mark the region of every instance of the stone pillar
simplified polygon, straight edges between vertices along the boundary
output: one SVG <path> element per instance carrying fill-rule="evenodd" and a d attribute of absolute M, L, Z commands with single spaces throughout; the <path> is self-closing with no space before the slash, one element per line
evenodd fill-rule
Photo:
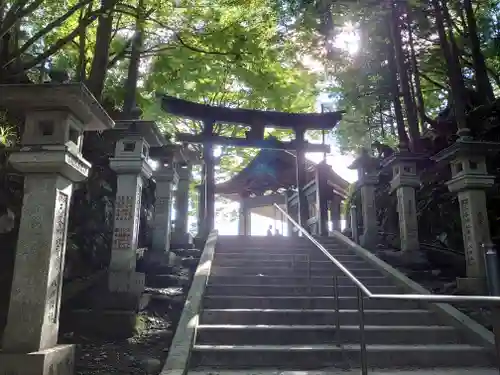
<path fill-rule="evenodd" d="M 342 230 L 341 229 L 341 197 L 335 194 L 334 194 L 332 198 L 329 202 L 330 206 L 330 210 L 332 225 L 332 229 L 338 231 Z"/>
<path fill-rule="evenodd" d="M 360 238 L 360 242 L 361 246 L 368 248 L 372 247 L 378 244 L 378 227 L 375 197 L 375 191 L 378 180 L 377 176 L 373 175 L 366 175 L 358 182 L 359 184 L 361 195 L 361 207 L 363 222 L 363 232 Z"/>
<path fill-rule="evenodd" d="M 128 136 L 117 141 L 115 148 L 115 157 L 110 159 L 110 167 L 117 173 L 117 186 L 114 215 L 114 223 L 111 258 L 109 269 L 108 286 L 109 291 L 115 295 L 111 304 L 115 309 L 114 302 L 122 301 L 119 307 L 135 309 L 140 296 L 144 289 L 144 274 L 135 272 L 139 230 L 141 201 L 143 178 L 150 178 L 152 174 L 152 169 L 147 160 L 149 153 L 149 146 L 145 139 L 139 136 Z"/>
<path fill-rule="evenodd" d="M 465 253 L 467 277 L 458 279 L 458 288 L 463 292 L 477 294 L 486 294 L 486 276 L 483 251 L 481 245 L 491 243 L 491 238 L 487 210 L 485 190 L 494 184 L 495 177 L 488 174 L 486 166 L 486 155 L 498 152 L 500 148 L 500 144 L 487 142 L 477 142 L 463 136 L 454 144 L 436 155 L 435 159 L 439 162 L 445 161 L 451 163 L 452 179 L 446 183 L 450 191 L 458 193 Z"/>
<path fill-rule="evenodd" d="M 203 180 L 201 184 L 197 186 L 198 193 L 198 197 L 197 214 L 198 232 L 197 237 L 201 236 L 204 230 L 204 221 L 206 209 L 205 188 L 204 182 Z M 203 170 L 202 173 L 204 173 Z M 201 178 L 204 179 L 204 177 Z"/>
<path fill-rule="evenodd" d="M 174 187 L 178 182 L 178 176 L 176 170 L 170 165 L 167 166 L 163 165 L 154 172 L 154 177 L 156 181 L 156 198 L 153 222 L 153 237 L 150 261 L 160 264 L 168 263 L 168 254 L 170 250 L 171 237 L 172 200 Z"/>
<path fill-rule="evenodd" d="M 298 222 L 304 229 L 309 230 L 307 223 L 309 216 L 308 202 L 304 191 L 306 183 L 306 173 L 305 154 L 303 149 L 304 137 L 304 130 L 297 130 L 296 133 L 297 150 L 296 151 L 296 180 L 298 195 Z"/>
<path fill-rule="evenodd" d="M 214 229 L 215 219 L 215 176 L 214 163 L 213 148 L 212 144 L 206 143 L 203 147 L 203 152 L 205 164 L 205 203 L 206 211 L 205 209 L 204 227 L 203 238 L 207 238 L 210 232 Z"/>
<path fill-rule="evenodd" d="M 290 190 L 292 189 L 287 189 L 284 194 L 285 194 L 285 210 L 288 215 L 292 217 L 293 209 L 291 203 L 291 199 L 290 199 L 293 194 L 294 193 Z M 285 224 L 287 227 L 287 232 L 288 236 L 292 236 L 293 234 L 293 225 L 287 217 L 285 217 Z"/>
<path fill-rule="evenodd" d="M 418 233 L 418 227 L 416 203 L 416 194 L 415 189 L 420 186 L 420 181 L 417 172 L 417 161 L 421 158 L 406 151 L 396 153 L 384 162 L 384 167 L 391 167 L 393 172 L 393 177 L 391 181 L 391 193 L 395 191 L 397 196 L 397 209 L 399 220 L 399 225 L 401 245 L 401 251 L 408 253 L 413 253 L 417 257 L 420 249 Z"/>
<path fill-rule="evenodd" d="M 189 197 L 189 190 L 191 179 L 191 164 L 186 165 L 178 165 L 177 168 L 178 179 L 175 203 L 175 213 L 176 211 L 175 228 L 171 244 L 177 246 L 175 247 L 188 246 L 191 244 L 191 237 L 188 232 Z"/>
<path fill-rule="evenodd" d="M 357 208 L 355 205 L 351 205 L 350 210 L 349 216 L 350 220 L 349 219 L 350 226 L 352 233 L 352 238 L 354 242 L 358 243 L 359 241 L 358 225 Z"/>
<path fill-rule="evenodd" d="M 239 220 L 239 235 L 244 235 L 246 236 L 251 235 L 251 210 L 248 208 L 246 200 L 249 198 L 241 197 L 240 201 Z"/>
<path fill-rule="evenodd" d="M 26 111 L 25 126 L 21 141 L 22 149 L 10 155 L 9 162 L 16 169 L 25 175 L 23 203 L 19 229 L 7 322 L 3 335 L 0 356 L 0 374 L 19 375 L 72 375 L 74 370 L 74 345 L 57 345 L 69 211 L 74 182 L 80 182 L 87 178 L 91 165 L 81 155 L 83 131 L 91 121 L 96 121 L 102 130 L 113 125 L 111 119 L 105 126 L 99 115 L 105 114 L 100 106 L 86 100 L 87 90 L 83 85 L 0 85 L 0 106 L 22 108 Z"/>
<path fill-rule="evenodd" d="M 329 187 L 327 182 L 328 170 L 330 168 L 327 164 L 323 161 L 317 164 L 315 180 L 316 188 L 316 204 L 318 209 L 317 214 L 318 222 L 317 220 L 318 235 L 323 236 L 328 236 L 328 191 Z"/>

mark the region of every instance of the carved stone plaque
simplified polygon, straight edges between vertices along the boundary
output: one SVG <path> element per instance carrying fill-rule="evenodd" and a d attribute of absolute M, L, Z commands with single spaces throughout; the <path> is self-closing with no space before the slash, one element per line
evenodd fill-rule
<path fill-rule="evenodd" d="M 114 229 L 113 238 L 113 249 L 126 249 L 130 248 L 131 244 L 132 236 L 131 229 L 129 228 L 116 228 Z"/>
<path fill-rule="evenodd" d="M 52 257 L 53 263 L 52 261 L 53 273 L 55 276 L 50 285 L 47 303 L 47 318 L 50 323 L 57 323 L 59 318 L 58 309 L 61 291 L 62 287 L 61 283 L 63 270 L 64 252 L 66 244 L 67 212 L 69 197 L 64 193 L 58 190 L 56 197 L 55 222 L 53 236 Z"/>
<path fill-rule="evenodd" d="M 469 266 L 476 264 L 476 258 L 473 240 L 472 237 L 472 224 L 471 220 L 469 200 L 467 198 L 460 200 L 460 205 L 462 217 L 463 225 L 463 230 L 465 253 L 466 261 Z"/>
<path fill-rule="evenodd" d="M 121 221 L 132 220 L 134 212 L 133 207 L 133 202 L 134 196 L 116 196 L 115 209 L 115 221 Z"/>

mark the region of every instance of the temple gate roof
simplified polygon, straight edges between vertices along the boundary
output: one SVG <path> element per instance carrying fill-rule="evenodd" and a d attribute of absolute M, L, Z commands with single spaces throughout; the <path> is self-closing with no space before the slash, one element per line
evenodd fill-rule
<path fill-rule="evenodd" d="M 242 170 L 229 180 L 216 185 L 216 193 L 228 196 L 238 195 L 243 196 L 260 196 L 264 195 L 270 191 L 276 192 L 280 190 L 296 187 L 296 157 L 294 153 L 280 150 L 271 150 L 267 149 L 260 151 L 254 159 Z M 344 196 L 346 195 L 349 183 L 341 177 L 330 168 L 329 173 L 328 182 L 337 192 Z M 314 178 L 318 164 L 306 159 L 306 181 L 309 182 Z"/>

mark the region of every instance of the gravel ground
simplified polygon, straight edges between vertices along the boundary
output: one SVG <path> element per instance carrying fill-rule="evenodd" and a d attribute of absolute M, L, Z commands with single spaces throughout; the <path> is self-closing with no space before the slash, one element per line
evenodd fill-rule
<path fill-rule="evenodd" d="M 166 300 L 152 300 L 145 311 L 141 312 L 139 316 L 141 329 L 135 336 L 125 340 L 104 340 L 93 337 L 76 336 L 71 333 L 65 333 L 61 342 L 77 344 L 75 370 L 76 375 L 128 375 L 132 374 L 143 375 L 158 375 L 166 358 L 183 305 L 184 295 L 182 288 L 172 287 L 170 288 L 156 289 L 148 288 L 149 293 L 172 297 Z"/>
<path fill-rule="evenodd" d="M 456 280 L 454 277 L 444 277 L 439 270 L 424 270 L 418 271 L 405 269 L 400 267 L 396 267 L 408 277 L 433 293 L 438 294 L 458 294 Z M 456 308 L 488 329 L 492 331 L 492 312 L 490 308 L 460 304 L 453 304 Z"/>

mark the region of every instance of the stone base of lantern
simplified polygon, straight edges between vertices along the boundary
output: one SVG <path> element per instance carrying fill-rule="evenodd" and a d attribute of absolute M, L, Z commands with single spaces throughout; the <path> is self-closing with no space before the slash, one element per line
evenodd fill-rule
<path fill-rule="evenodd" d="M 361 235 L 359 239 L 360 245 L 364 248 L 369 249 L 373 249 L 380 243 L 380 239 L 379 235 L 378 230 L 377 228 L 369 228 Z"/>
<path fill-rule="evenodd" d="M 172 236 L 170 249 L 176 249 L 191 248 L 193 243 L 193 237 L 188 233 L 184 233 L 174 232 Z"/>
<path fill-rule="evenodd" d="M 467 294 L 476 295 L 480 294 L 481 295 L 486 293 L 486 280 L 481 278 L 463 277 L 464 278 L 459 277 L 457 280 L 457 289 L 460 294 Z"/>
<path fill-rule="evenodd" d="M 140 298 L 144 291 L 145 287 L 145 274 L 133 271 L 121 272 L 123 271 L 109 271 L 108 282 L 109 291 L 106 300 L 106 307 L 109 309 L 120 309 L 136 311 L 139 307 Z"/>
<path fill-rule="evenodd" d="M 0 352 L 0 374 L 19 375 L 70 375 L 74 374 L 74 359 L 75 349 L 74 345 L 58 345 L 52 348 L 40 351 L 28 353 L 6 353 Z"/>
<path fill-rule="evenodd" d="M 126 339 L 133 336 L 137 332 L 138 326 L 137 312 L 132 310 L 105 310 L 97 308 L 91 309 L 79 309 L 63 314 L 61 318 L 61 326 L 71 328 L 72 332 L 85 335 L 118 340 Z"/>

